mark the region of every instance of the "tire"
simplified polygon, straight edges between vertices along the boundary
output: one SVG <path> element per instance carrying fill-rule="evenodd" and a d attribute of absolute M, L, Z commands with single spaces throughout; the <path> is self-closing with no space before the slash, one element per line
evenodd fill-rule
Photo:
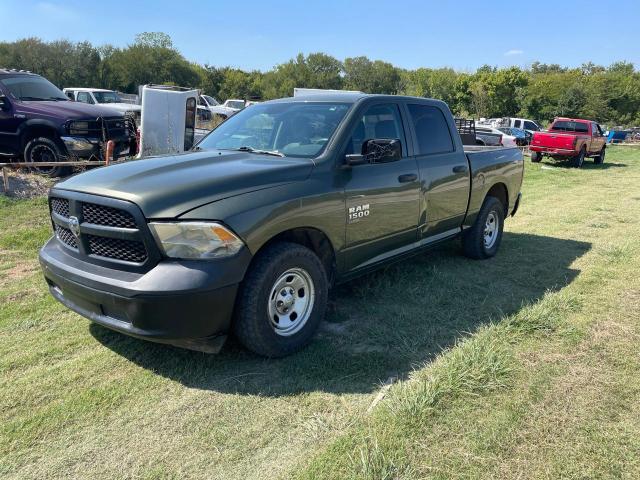
<path fill-rule="evenodd" d="M 487 196 L 472 227 L 466 230 L 463 234 L 462 241 L 463 251 L 466 256 L 473 259 L 486 259 L 495 256 L 499 248 L 502 239 L 505 211 L 505 207 L 501 201 L 495 197 L 491 196 Z M 488 230 L 493 233 L 488 236 Z"/>
<path fill-rule="evenodd" d="M 586 158 L 586 149 L 583 147 L 580 151 L 579 155 L 575 156 L 572 160 L 573 162 L 573 166 L 576 168 L 581 168 L 584 162 L 585 156 Z"/>
<path fill-rule="evenodd" d="M 308 344 L 324 317 L 328 295 L 328 283 L 326 271 L 318 257 L 309 249 L 296 243 L 282 242 L 271 245 L 256 258 L 241 287 L 236 305 L 232 329 L 236 337 L 247 349 L 266 357 L 282 357 L 295 352 Z"/>
<path fill-rule="evenodd" d="M 539 163 L 542 159 L 542 155 L 538 152 L 532 151 L 531 154 L 531 162 L 535 163 Z"/>
<path fill-rule="evenodd" d="M 44 137 L 38 137 L 29 141 L 25 147 L 24 154 L 24 158 L 25 162 L 37 164 L 39 162 L 62 162 L 64 157 L 59 146 L 51 139 Z M 69 171 L 68 167 L 32 167 L 32 171 L 51 178 L 64 175 Z"/>
<path fill-rule="evenodd" d="M 599 155 L 595 157 L 594 158 L 594 163 L 598 165 L 600 165 L 604 164 L 605 157 L 606 151 L 606 147 L 603 146 L 603 147 Z"/>

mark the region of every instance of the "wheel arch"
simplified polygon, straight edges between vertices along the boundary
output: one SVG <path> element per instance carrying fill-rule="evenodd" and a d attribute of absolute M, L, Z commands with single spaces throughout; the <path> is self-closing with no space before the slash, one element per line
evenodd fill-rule
<path fill-rule="evenodd" d="M 336 254 L 335 249 L 328 235 L 321 230 L 315 227 L 295 227 L 290 229 L 284 230 L 272 236 L 255 251 L 252 262 L 269 246 L 279 242 L 289 242 L 298 244 L 310 249 L 318 256 L 325 269 L 330 286 L 333 282 L 336 274 Z"/>
<path fill-rule="evenodd" d="M 502 204 L 504 208 L 504 213 L 505 219 L 508 215 L 509 207 L 509 195 L 508 188 L 505 183 L 501 182 L 495 182 L 488 190 L 484 198 L 491 196 L 497 198 Z"/>
<path fill-rule="evenodd" d="M 19 133 L 21 150 L 23 151 L 29 141 L 35 138 L 43 136 L 44 137 L 50 138 L 59 144 L 59 134 L 57 126 L 52 122 L 36 119 L 34 120 L 30 120 L 21 125 Z"/>

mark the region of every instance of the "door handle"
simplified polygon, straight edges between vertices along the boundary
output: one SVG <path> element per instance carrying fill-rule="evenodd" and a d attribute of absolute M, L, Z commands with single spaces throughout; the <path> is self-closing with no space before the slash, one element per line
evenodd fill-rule
<path fill-rule="evenodd" d="M 454 173 L 466 173 L 468 169 L 467 170 L 467 166 L 463 165 L 457 165 L 459 166 L 454 166 L 452 170 L 453 170 Z"/>
<path fill-rule="evenodd" d="M 405 183 L 412 182 L 416 180 L 417 180 L 417 174 L 403 174 L 398 177 L 398 181 L 401 183 Z"/>

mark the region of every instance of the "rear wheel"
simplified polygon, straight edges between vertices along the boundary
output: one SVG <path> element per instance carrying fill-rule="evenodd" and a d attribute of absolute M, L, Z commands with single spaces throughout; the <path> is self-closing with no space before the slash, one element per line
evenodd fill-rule
<path fill-rule="evenodd" d="M 496 254 L 501 242 L 503 231 L 505 207 L 500 200 L 495 197 L 487 196 L 475 221 L 472 227 L 465 231 L 462 238 L 463 251 L 466 256 L 475 259 L 484 259 L 492 257 Z"/>
<path fill-rule="evenodd" d="M 531 154 L 531 162 L 535 163 L 539 163 L 541 161 L 542 157 L 541 153 L 534 151 L 532 151 Z"/>
<path fill-rule="evenodd" d="M 605 157 L 606 151 L 606 147 L 603 147 L 599 155 L 595 157 L 594 158 L 594 163 L 599 165 L 604 164 Z"/>
<path fill-rule="evenodd" d="M 308 344 L 324 316 L 328 294 L 328 284 L 326 272 L 319 258 L 309 249 L 298 244 L 283 242 L 270 246 L 259 255 L 247 275 L 240 290 L 233 327 L 235 335 L 245 347 L 258 354 L 269 357 L 280 357 L 293 353 Z"/>
<path fill-rule="evenodd" d="M 68 167 L 44 166 L 37 167 L 38 163 L 62 162 L 63 158 L 63 154 L 57 144 L 51 139 L 44 137 L 38 137 L 29 141 L 25 147 L 24 156 L 26 162 L 35 164 L 32 170 L 44 176 L 51 177 L 58 177 L 64 175 L 68 171 Z"/>
<path fill-rule="evenodd" d="M 586 156 L 586 149 L 583 147 L 580 151 L 580 153 L 575 157 L 573 157 L 573 163 L 574 167 L 579 168 L 581 168 L 584 162 L 584 160 Z"/>

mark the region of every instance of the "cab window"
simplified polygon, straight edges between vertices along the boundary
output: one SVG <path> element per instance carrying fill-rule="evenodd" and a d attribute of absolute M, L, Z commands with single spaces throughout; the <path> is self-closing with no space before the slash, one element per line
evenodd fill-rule
<path fill-rule="evenodd" d="M 77 97 L 77 101 L 85 103 L 92 104 L 94 103 L 90 96 L 91 95 L 87 92 L 78 92 Z"/>
<path fill-rule="evenodd" d="M 406 144 L 402 123 L 398 106 L 395 104 L 381 104 L 369 107 L 358 121 L 352 135 L 348 145 L 347 154 L 361 154 L 363 145 L 367 140 L 376 139 L 398 139 L 402 144 L 404 157 Z"/>

